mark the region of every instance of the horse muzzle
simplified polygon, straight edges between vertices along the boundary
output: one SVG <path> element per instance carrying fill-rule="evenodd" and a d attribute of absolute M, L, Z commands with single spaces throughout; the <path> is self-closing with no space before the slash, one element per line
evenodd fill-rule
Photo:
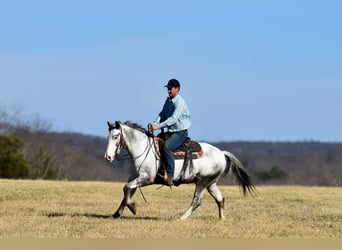
<path fill-rule="evenodd" d="M 105 155 L 105 159 L 109 162 L 110 162 L 110 163 L 114 161 L 114 157 L 111 156 L 106 153 Z"/>

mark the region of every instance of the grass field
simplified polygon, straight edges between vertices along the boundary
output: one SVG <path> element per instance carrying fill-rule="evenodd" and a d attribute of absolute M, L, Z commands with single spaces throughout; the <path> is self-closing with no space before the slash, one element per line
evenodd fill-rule
<path fill-rule="evenodd" d="M 243 197 L 237 186 L 224 186 L 220 187 L 226 199 L 225 222 L 218 219 L 217 205 L 207 192 L 201 205 L 188 220 L 180 222 L 179 218 L 190 204 L 193 195 L 194 185 L 186 185 L 170 189 L 165 187 L 157 190 L 158 186 L 152 186 L 141 188 L 147 200 L 146 204 L 138 190 L 134 197 L 139 207 L 135 216 L 127 209 L 123 212 L 123 217 L 116 220 L 111 217 L 121 201 L 123 183 L 92 182 L 41 181 L 19 180 L 0 180 L 0 238 L 146 238 L 150 239 L 165 238 L 338 238 L 342 238 L 342 188 L 287 186 L 265 186 L 257 187 L 258 193 L 257 197 Z"/>

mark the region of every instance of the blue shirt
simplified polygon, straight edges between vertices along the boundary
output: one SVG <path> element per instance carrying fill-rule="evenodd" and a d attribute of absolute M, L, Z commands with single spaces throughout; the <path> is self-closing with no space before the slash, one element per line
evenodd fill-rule
<path fill-rule="evenodd" d="M 168 97 L 165 102 L 162 110 L 159 114 L 157 118 L 154 123 L 158 129 L 165 128 L 167 127 L 170 132 L 175 132 L 183 130 L 189 129 L 191 122 L 190 112 L 189 111 L 187 105 L 182 97 L 178 94 L 176 97 L 172 98 Z"/>

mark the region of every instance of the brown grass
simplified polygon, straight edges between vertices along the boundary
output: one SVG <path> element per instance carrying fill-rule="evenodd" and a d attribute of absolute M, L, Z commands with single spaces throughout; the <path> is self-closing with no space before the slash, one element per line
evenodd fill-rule
<path fill-rule="evenodd" d="M 258 197 L 243 197 L 237 186 L 224 186 L 220 187 L 226 199 L 225 221 L 219 221 L 218 216 L 217 205 L 207 192 L 201 205 L 186 222 L 178 219 L 190 204 L 193 195 L 194 185 L 184 185 L 171 190 L 165 187 L 157 191 L 158 186 L 152 186 L 141 188 L 148 202 L 145 204 L 138 190 L 134 197 L 138 205 L 137 216 L 132 215 L 127 208 L 124 212 L 122 218 L 116 220 L 111 217 L 121 201 L 123 183 L 94 182 L 37 181 L 21 180 L 0 180 L 0 238 L 147 238 L 151 239 L 162 238 L 342 238 L 342 188 L 309 187 L 295 186 L 269 186 L 257 187 Z"/>

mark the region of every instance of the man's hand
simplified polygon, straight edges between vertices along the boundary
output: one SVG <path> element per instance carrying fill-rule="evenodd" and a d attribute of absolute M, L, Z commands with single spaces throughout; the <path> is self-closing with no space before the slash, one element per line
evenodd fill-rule
<path fill-rule="evenodd" d="M 152 132 L 158 129 L 157 127 L 158 126 L 154 124 L 149 127 L 150 132 Z"/>

